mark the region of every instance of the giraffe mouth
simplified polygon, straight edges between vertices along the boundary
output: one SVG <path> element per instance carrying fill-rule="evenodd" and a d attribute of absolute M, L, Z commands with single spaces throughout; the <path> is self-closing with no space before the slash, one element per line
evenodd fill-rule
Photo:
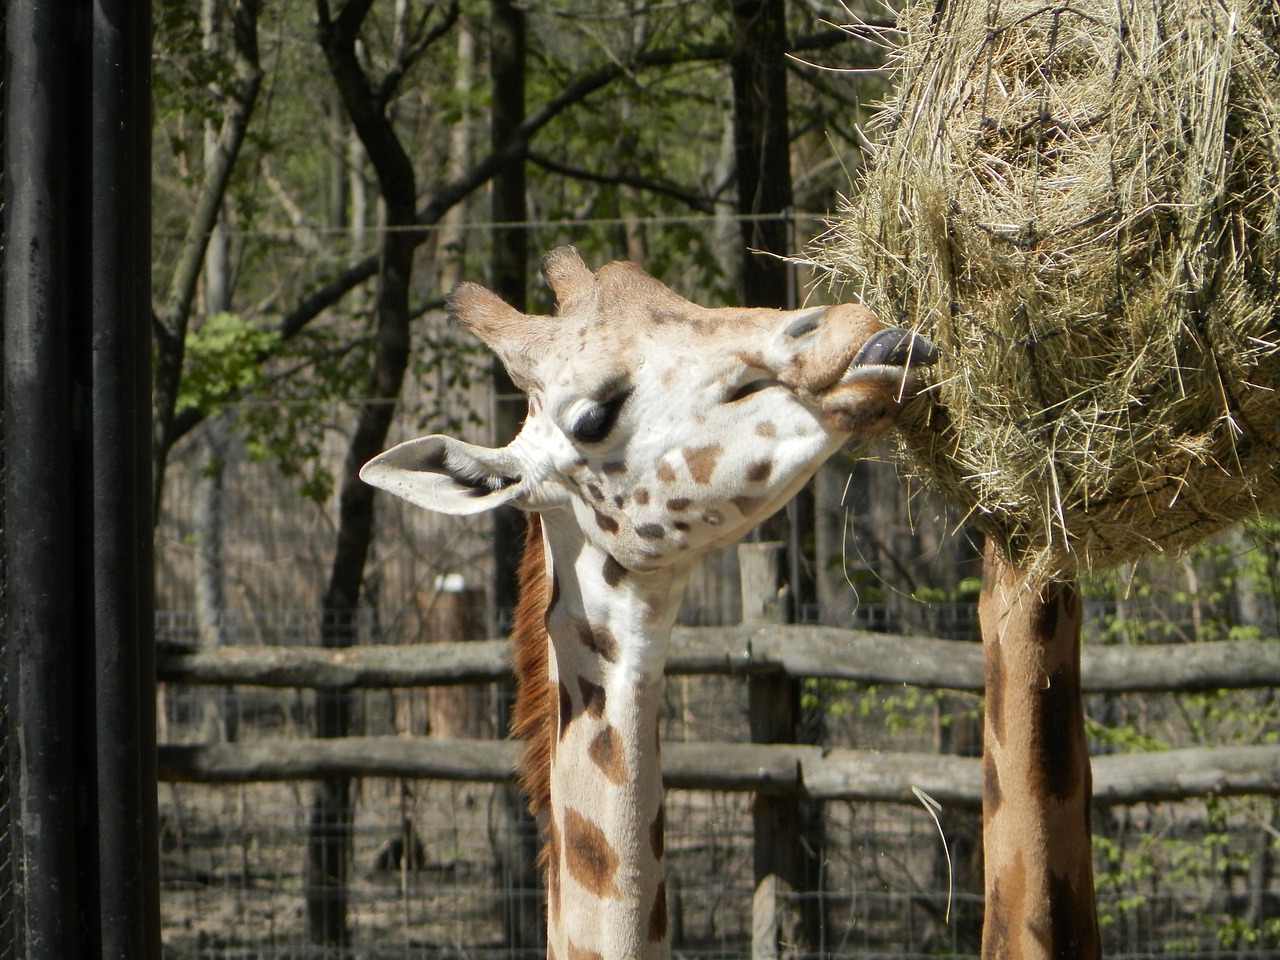
<path fill-rule="evenodd" d="M 891 328 L 874 333 L 858 351 L 843 376 L 823 394 L 821 404 L 824 417 L 832 426 L 847 433 L 874 436 L 889 430 L 906 400 L 914 394 L 920 383 L 919 368 L 935 363 L 939 357 L 936 347 L 925 338 L 901 328 Z"/>

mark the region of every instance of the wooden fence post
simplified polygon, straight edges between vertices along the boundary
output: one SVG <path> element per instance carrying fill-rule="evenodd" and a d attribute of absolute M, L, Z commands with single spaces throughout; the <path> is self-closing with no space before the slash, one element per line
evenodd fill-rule
<path fill-rule="evenodd" d="M 805 909 L 798 895 L 813 886 L 808 879 L 819 865 L 806 850 L 802 839 L 803 805 L 797 798 L 757 794 L 753 803 L 754 853 L 753 960 L 805 953 L 820 946 L 820 917 Z M 743 623 L 784 622 L 787 606 L 783 582 L 785 543 L 767 542 L 739 544 L 738 552 L 741 575 Z M 780 671 L 751 677 L 748 683 L 748 712 L 753 743 L 795 743 L 800 715 L 800 681 Z"/>

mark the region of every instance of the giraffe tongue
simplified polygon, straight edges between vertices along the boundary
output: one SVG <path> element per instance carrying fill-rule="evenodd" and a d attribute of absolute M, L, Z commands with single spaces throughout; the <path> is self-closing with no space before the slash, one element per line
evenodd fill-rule
<path fill-rule="evenodd" d="M 846 381 L 854 376 L 858 367 L 869 366 L 881 366 L 910 367 L 916 365 L 931 365 L 939 359 L 937 349 L 928 339 L 903 328 L 894 327 L 878 331 L 867 340 L 855 356 L 845 377 Z"/>

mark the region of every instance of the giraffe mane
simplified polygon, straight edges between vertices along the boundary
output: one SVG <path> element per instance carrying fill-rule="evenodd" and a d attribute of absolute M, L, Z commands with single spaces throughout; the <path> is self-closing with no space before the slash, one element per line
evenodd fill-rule
<path fill-rule="evenodd" d="M 546 567 L 539 514 L 528 513 L 523 555 L 518 568 L 518 591 L 511 636 L 516 692 L 510 733 L 523 741 L 518 764 L 520 782 L 530 810 L 544 831 L 551 804 L 550 772 L 552 743 L 558 700 L 548 678 L 548 641 L 545 618 L 552 594 Z M 546 845 L 538 855 L 545 871 Z"/>

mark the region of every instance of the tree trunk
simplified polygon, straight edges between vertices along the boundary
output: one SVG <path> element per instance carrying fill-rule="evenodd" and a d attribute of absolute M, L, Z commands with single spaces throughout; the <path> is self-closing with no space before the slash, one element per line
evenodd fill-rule
<path fill-rule="evenodd" d="M 472 118 L 468 103 L 468 97 L 475 83 L 475 35 L 469 24 L 465 22 L 459 32 L 456 52 L 458 63 L 454 86 L 455 94 L 463 105 L 462 118 L 451 127 L 447 177 L 452 181 L 464 175 L 472 160 Z M 441 219 L 435 255 L 435 259 L 440 271 L 440 289 L 449 292 L 465 279 L 463 275 L 467 240 L 466 219 L 466 207 L 460 203 L 448 211 Z"/>
<path fill-rule="evenodd" d="M 500 784 L 494 811 L 496 881 L 500 889 L 505 944 L 514 954 L 545 949 L 545 930 L 541 907 L 540 879 L 536 865 L 537 830 L 518 787 Z M 490 0 L 490 82 L 492 95 L 490 142 L 493 155 L 502 153 L 525 120 L 525 73 L 526 31 L 524 8 L 511 0 Z M 493 178 L 491 218 L 496 225 L 492 237 L 491 288 L 520 311 L 526 309 L 528 254 L 525 160 L 505 165 Z M 526 530 L 524 517 L 515 508 L 501 507 L 493 513 L 494 557 L 490 616 L 496 633 L 509 624 L 517 593 L 517 569 Z M 505 444 L 518 433 L 525 414 L 525 402 L 501 363 L 494 361 L 491 368 L 495 396 L 493 434 L 495 444 Z M 499 692 L 499 729 L 505 733 L 509 726 L 510 687 Z"/>
<path fill-rule="evenodd" d="M 1100 957 L 1100 945 L 1093 884 L 1090 816 L 1092 777 L 1085 736 L 1080 674 L 1081 601 L 1073 582 L 1037 580 L 1007 562 L 988 544 L 980 606 L 986 676 L 983 775 L 985 906 L 982 957 L 1027 960 Z"/>
<path fill-rule="evenodd" d="M 163 475 L 168 453 L 177 436 L 174 422 L 185 349 L 185 336 L 209 241 L 216 227 L 236 160 L 245 138 L 261 85 L 262 73 L 258 60 L 257 22 L 260 11 L 260 0 L 238 0 L 231 7 L 235 76 L 217 137 L 212 147 L 165 303 L 154 312 L 153 327 L 155 345 L 152 458 L 154 517 L 159 518 L 163 492 Z"/>
<path fill-rule="evenodd" d="M 752 805 L 754 843 L 753 960 L 808 954 L 825 950 L 822 899 L 807 895 L 821 890 L 825 840 L 824 805 L 817 802 L 757 794 Z M 802 729 L 801 680 L 779 671 L 752 677 L 748 683 L 748 712 L 753 743 L 810 743 L 822 740 L 821 718 L 807 730 Z M 785 622 L 787 614 L 783 544 L 764 542 L 739 544 L 738 553 L 741 575 L 743 623 Z"/>
<path fill-rule="evenodd" d="M 331 19 L 326 0 L 317 0 L 319 41 L 345 108 L 374 169 L 384 206 L 387 227 L 380 240 L 380 265 L 374 309 L 374 353 L 366 395 L 371 402 L 361 405 L 341 474 L 337 543 L 322 603 L 321 644 L 327 648 L 349 646 L 356 641 L 358 604 L 373 530 L 373 489 L 358 479 L 361 466 L 383 449 L 409 357 L 409 296 L 415 238 L 416 186 L 413 166 L 392 125 L 386 107 L 393 90 L 376 91 L 361 67 L 355 48 L 358 31 L 372 0 L 351 0 Z M 317 784 L 312 802 L 307 869 L 307 908 L 310 942 L 343 949 L 351 943 L 346 923 L 353 812 L 349 779 L 336 779 Z M 323 739 L 350 735 L 351 695 L 345 691 L 318 691 L 316 706 L 316 735 Z"/>
<path fill-rule="evenodd" d="M 794 297 L 789 266 L 781 257 L 789 255 L 789 225 L 783 217 L 792 205 L 785 54 L 787 45 L 784 0 L 733 0 L 733 47 L 730 64 L 733 85 L 736 163 L 743 258 L 742 287 L 744 305 L 786 308 Z"/>

